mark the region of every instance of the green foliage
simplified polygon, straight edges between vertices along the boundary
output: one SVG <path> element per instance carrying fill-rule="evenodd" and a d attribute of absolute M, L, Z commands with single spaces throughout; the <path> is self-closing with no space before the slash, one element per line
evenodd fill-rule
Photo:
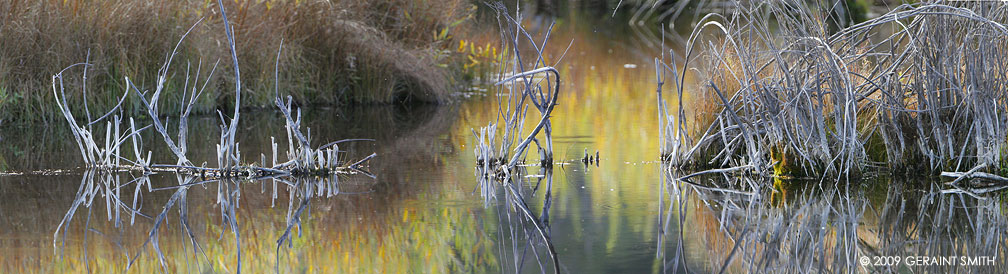
<path fill-rule="evenodd" d="M 868 13 L 871 3 L 867 0 L 846 0 L 845 3 L 847 10 L 848 18 L 852 21 L 849 23 L 855 24 L 863 22 L 868 19 Z"/>

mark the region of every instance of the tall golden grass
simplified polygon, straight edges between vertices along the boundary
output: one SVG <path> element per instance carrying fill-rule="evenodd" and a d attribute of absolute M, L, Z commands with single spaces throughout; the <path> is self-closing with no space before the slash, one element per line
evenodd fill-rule
<path fill-rule="evenodd" d="M 448 53 L 456 43 L 452 35 L 473 12 L 471 3 L 463 0 L 284 1 L 234 0 L 225 2 L 235 32 L 239 63 L 244 72 L 243 106 L 271 106 L 273 82 L 279 81 L 280 91 L 291 94 L 301 104 L 383 103 L 406 100 L 443 101 L 452 81 L 446 63 L 455 62 Z M 226 87 L 233 86 L 233 76 L 223 72 L 231 69 L 219 11 L 213 1 L 183 1 L 155 2 L 136 0 L 69 1 L 57 0 L 32 1 L 2 0 L 0 7 L 0 120 L 27 122 L 53 119 L 58 113 L 51 103 L 51 76 L 71 64 L 88 61 L 88 101 L 92 111 L 113 107 L 124 89 L 124 76 L 145 87 L 152 86 L 156 73 L 168 54 L 188 28 L 202 19 L 201 23 L 180 45 L 178 60 L 189 61 L 194 72 L 201 60 L 204 71 L 221 59 L 206 96 L 196 105 L 196 111 L 207 112 L 233 104 L 233 94 Z M 175 93 L 184 84 L 185 64 L 171 68 L 176 76 L 166 84 Z M 273 73 L 281 40 L 285 49 L 279 59 L 280 79 L 274 79 Z M 126 111 L 141 109 L 140 102 L 126 102 Z M 83 104 L 83 94 L 72 94 L 71 104 Z M 169 100 L 165 106 L 177 108 L 178 100 Z M 166 94 L 177 99 L 181 93 Z"/>

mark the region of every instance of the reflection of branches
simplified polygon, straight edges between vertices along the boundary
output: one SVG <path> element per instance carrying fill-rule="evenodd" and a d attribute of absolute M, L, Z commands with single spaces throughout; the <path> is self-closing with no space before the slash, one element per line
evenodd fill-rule
<path fill-rule="evenodd" d="M 765 272 L 788 272 L 829 271 L 856 267 L 858 221 L 864 211 L 866 200 L 862 194 L 842 194 L 838 191 L 801 198 L 801 206 L 776 208 L 759 192 L 747 192 L 708 186 L 690 181 L 676 179 L 668 187 L 670 197 L 677 202 L 669 205 L 669 211 L 678 206 L 678 247 L 676 256 L 665 267 L 688 266 L 682 250 L 689 245 L 713 243 L 698 243 L 685 240 L 694 238 L 684 236 L 684 227 L 696 227 L 705 225 L 710 234 L 703 238 L 713 239 L 724 238 L 732 245 L 726 250 L 711 249 L 709 265 L 710 270 L 723 272 L 739 262 L 746 271 Z M 694 213 L 694 219 L 686 219 L 684 206 L 696 202 L 707 206 Z M 727 182 L 731 185 L 756 185 L 752 183 L 741 182 L 750 178 L 725 176 L 722 180 L 736 180 L 740 182 Z M 703 222 L 704 213 L 711 217 L 720 216 L 707 222 Z M 708 180 L 721 181 L 721 177 L 709 178 L 697 177 Z M 695 193 L 696 201 L 690 199 L 690 193 Z M 666 216 L 665 227 L 670 223 Z M 697 224 L 687 224 L 696 219 Z M 721 250 L 726 254 L 718 254 Z"/>
<path fill-rule="evenodd" d="M 659 251 L 666 270 L 693 267 L 698 263 L 708 271 L 789 272 L 824 272 L 855 271 L 860 265 L 857 260 L 863 256 L 929 256 L 933 257 L 996 256 L 1008 252 L 1004 242 L 1008 237 L 1008 221 L 1002 211 L 999 200 L 962 194 L 944 194 L 934 188 L 923 193 L 904 191 L 902 182 L 890 180 L 885 201 L 871 201 L 864 189 L 841 187 L 826 190 L 816 187 L 793 187 L 803 182 L 776 181 L 774 190 L 742 190 L 747 186 L 758 185 L 745 176 L 698 176 L 690 180 L 677 179 L 669 172 L 663 180 L 660 218 Z M 954 265 L 909 265 L 913 272 L 949 272 Z M 687 248 L 691 250 L 709 250 L 707 262 L 689 262 L 682 252 Z M 667 242 L 677 244 L 675 257 L 670 258 L 664 256 Z M 896 271 L 907 264 L 871 268 L 867 271 Z M 696 205 L 697 211 L 686 217 L 685 205 Z M 677 242 L 670 242 L 669 237 L 678 228 Z M 678 223 L 670 222 L 673 211 L 679 214 Z M 687 237 L 687 233 L 699 233 L 702 237 Z M 800 193 L 795 197 L 788 197 L 790 191 Z M 1002 266 L 1006 261 L 998 257 Z"/>
<path fill-rule="evenodd" d="M 994 273 L 1004 272 L 1008 261 L 1002 257 L 1008 250 L 1004 244 L 1008 239 L 1008 221 L 1003 210 L 1003 199 L 998 196 L 984 196 L 976 197 L 959 193 L 946 194 L 938 191 L 936 186 L 921 196 L 905 190 L 902 183 L 890 185 L 885 204 L 879 213 L 879 235 L 875 239 L 864 237 L 865 254 L 873 255 L 884 254 L 888 256 L 930 256 L 935 257 L 986 256 L 993 257 L 996 262 L 990 266 L 983 266 L 982 270 Z M 954 272 L 964 266 L 956 265 L 941 265 L 917 266 L 921 272 Z M 893 271 L 886 268 L 879 268 L 874 271 Z"/>
<path fill-rule="evenodd" d="M 89 218 L 85 223 L 84 245 L 89 243 L 87 236 L 90 232 L 101 234 L 99 230 L 92 228 L 91 213 L 94 199 L 100 196 L 105 198 L 107 216 L 117 229 L 127 229 L 124 219 L 119 212 L 124 209 L 129 216 L 129 227 L 133 226 L 136 215 L 152 220 L 151 228 L 147 230 L 144 242 L 139 245 L 140 249 L 151 246 L 163 271 L 171 269 L 160 241 L 162 230 L 166 228 L 171 211 L 177 207 L 180 231 L 186 239 L 182 243 L 182 249 L 192 248 L 192 258 L 202 258 L 202 264 L 212 268 L 213 264 L 201 245 L 196 232 L 190 223 L 190 216 L 188 204 L 189 190 L 194 186 L 216 185 L 216 199 L 220 210 L 221 222 L 226 229 L 221 230 L 221 237 L 227 229 L 233 232 L 238 268 L 242 265 L 242 246 L 237 215 L 238 201 L 241 194 L 241 185 L 251 182 L 274 182 L 273 197 L 284 191 L 290 193 L 290 206 L 287 211 L 286 228 L 277 240 L 277 253 L 285 243 L 291 247 L 291 231 L 302 224 L 302 215 L 309 205 L 309 200 L 318 197 L 332 197 L 342 193 L 338 185 L 339 181 L 336 174 L 323 178 L 276 176 L 254 178 L 250 181 L 242 181 L 231 179 L 216 179 L 204 180 L 198 177 L 176 174 L 179 186 L 163 188 L 152 188 L 148 174 L 144 174 L 126 183 L 122 183 L 119 173 L 88 169 L 84 174 L 76 197 L 54 233 L 54 248 L 60 241 L 64 247 L 66 243 L 66 233 L 70 229 L 73 218 L 81 207 L 87 208 Z M 159 190 L 172 190 L 172 194 L 160 208 L 157 214 L 152 216 L 141 213 L 138 202 L 142 200 L 142 194 Z M 135 188 L 132 205 L 122 201 L 119 196 L 122 189 L 135 183 Z M 137 253 L 130 255 L 127 251 L 128 267 L 136 263 L 141 254 Z M 278 182 L 287 188 L 276 188 Z M 145 184 L 147 191 L 143 191 Z"/>
<path fill-rule="evenodd" d="M 159 229 L 164 223 L 167 217 L 169 211 L 180 198 L 185 197 L 188 189 L 188 187 L 182 187 L 177 190 L 166 203 L 159 214 L 155 218 L 153 227 L 148 234 L 147 239 L 141 247 L 145 247 L 148 243 L 152 245 L 158 257 L 162 270 L 166 270 L 165 257 L 160 248 L 159 243 Z M 139 258 L 140 252 L 130 259 L 129 263 L 130 267 Z M 180 216 L 185 216 L 184 201 L 180 206 Z M 183 184 L 189 180 L 188 178 L 179 184 Z M 183 225 L 184 228 L 188 230 L 188 225 Z M 195 243 L 195 238 L 191 240 Z M 191 237 L 192 233 L 188 233 Z"/>
<path fill-rule="evenodd" d="M 321 196 L 330 197 L 337 195 L 341 193 L 339 188 L 338 177 L 333 176 L 325 180 L 312 180 L 296 179 L 295 183 L 288 182 L 283 178 L 278 178 L 272 179 L 282 181 L 289 186 L 290 197 L 289 206 L 286 219 L 286 227 L 283 233 L 277 240 L 277 261 L 276 270 L 279 271 L 279 255 L 280 249 L 286 242 L 289 248 L 293 244 L 290 240 L 290 235 L 295 225 L 300 229 L 302 221 L 301 215 L 308 207 L 312 198 Z M 294 203 L 296 196 L 301 202 Z M 298 205 L 295 211 L 294 207 L 296 203 Z"/>
<path fill-rule="evenodd" d="M 114 217 L 114 223 L 117 228 L 122 225 L 120 210 L 126 210 L 130 216 L 130 224 L 133 225 L 136 215 L 148 218 L 152 217 L 139 212 L 137 205 L 137 200 L 139 196 L 139 191 L 145 183 L 149 187 L 150 183 L 148 177 L 140 177 L 122 185 L 118 174 L 103 172 L 92 170 L 87 170 L 82 177 L 81 184 L 73 202 L 54 232 L 54 249 L 62 229 L 62 238 L 65 246 L 67 228 L 77 210 L 81 205 L 88 209 L 90 217 L 91 206 L 95 198 L 100 195 L 105 198 L 107 216 L 109 216 L 110 220 Z M 122 201 L 120 197 L 120 189 L 135 182 L 137 183 L 132 205 L 131 206 Z M 100 181 L 95 181 L 95 174 L 98 173 Z"/>
<path fill-rule="evenodd" d="M 559 260 L 551 239 L 551 232 L 549 224 L 549 210 L 552 199 L 552 169 L 544 168 L 540 170 L 540 176 L 524 176 L 525 168 L 518 168 L 516 173 L 509 173 L 507 179 L 499 180 L 495 177 L 480 177 L 479 187 L 484 198 L 485 206 L 496 206 L 499 222 L 498 230 L 502 236 L 506 233 L 511 241 L 513 270 L 517 272 L 523 269 L 527 252 L 529 248 L 541 270 L 545 271 L 545 267 L 540 259 L 540 253 L 537 249 L 537 244 L 545 245 L 547 254 L 552 262 L 554 272 L 559 272 L 560 268 Z M 533 197 L 545 179 L 545 192 L 541 212 L 538 217 L 534 210 L 529 206 L 528 199 Z M 533 183 L 525 178 L 536 178 L 535 186 L 530 191 L 525 188 Z M 524 239 L 520 252 L 518 248 L 520 238 Z M 503 248 L 507 243 L 503 241 L 499 244 Z M 506 216 L 506 220 L 501 218 Z M 504 255 L 503 250 L 500 255 Z"/>
<path fill-rule="evenodd" d="M 659 226 L 657 256 L 661 258 L 663 262 L 667 261 L 665 249 L 664 245 L 668 236 L 672 213 L 676 211 L 678 218 L 678 224 L 684 224 L 686 215 L 685 201 L 689 200 L 689 193 L 682 190 L 681 185 L 674 182 L 670 173 L 662 173 L 661 181 L 659 185 L 659 202 L 658 225 Z M 662 271 L 667 271 L 670 267 L 677 269 L 680 265 L 680 261 L 684 271 L 689 272 L 688 266 L 683 259 L 685 254 L 684 247 L 684 237 L 681 225 L 676 236 L 677 243 L 674 258 L 670 261 L 674 264 L 665 264 Z M 668 210 L 664 204 L 666 201 L 665 194 L 668 193 Z M 675 203 L 672 202 L 675 198 Z"/>

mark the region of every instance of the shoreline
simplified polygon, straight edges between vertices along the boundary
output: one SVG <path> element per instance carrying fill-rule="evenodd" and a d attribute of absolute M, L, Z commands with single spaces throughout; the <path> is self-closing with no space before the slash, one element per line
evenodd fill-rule
<path fill-rule="evenodd" d="M 88 63 L 87 81 L 83 84 L 84 70 L 79 66 L 63 72 L 69 88 L 68 100 L 78 117 L 85 117 L 85 104 L 91 115 L 99 115 L 117 105 L 125 90 L 126 77 L 143 89 L 154 90 L 156 76 L 173 48 L 178 48 L 165 87 L 163 113 L 178 113 L 183 89 L 206 86 L 205 92 L 193 107 L 193 114 L 213 114 L 216 110 L 234 108 L 234 81 L 228 48 L 216 6 L 193 3 L 154 4 L 135 0 L 110 0 L 97 3 L 29 3 L 0 8 L 10 11 L 1 17 L 10 23 L 0 26 L 0 127 L 59 122 L 61 116 L 53 97 L 51 76 L 76 63 Z M 388 0 L 368 3 L 335 3 L 228 1 L 224 7 L 235 17 L 232 23 L 237 40 L 237 57 L 242 70 L 242 106 L 273 107 L 274 89 L 293 98 L 296 104 L 304 106 L 333 106 L 363 104 L 399 104 L 405 101 L 440 103 L 449 100 L 450 93 L 464 81 L 464 57 L 450 49 L 459 44 L 454 34 L 464 32 L 464 22 L 472 19 L 474 10 L 467 1 L 434 1 L 421 5 L 408 1 Z M 142 114 L 144 107 L 138 98 L 128 98 L 122 103 L 124 114 Z M 105 16 L 108 10 L 121 11 Z M 83 101 L 85 85 L 88 101 Z M 185 79 L 192 73 L 197 79 Z"/>

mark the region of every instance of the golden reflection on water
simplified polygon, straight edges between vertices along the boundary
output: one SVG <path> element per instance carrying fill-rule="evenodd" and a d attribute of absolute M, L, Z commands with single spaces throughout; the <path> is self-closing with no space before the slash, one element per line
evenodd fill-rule
<path fill-rule="evenodd" d="M 501 270 L 496 245 L 494 212 L 482 205 L 472 191 L 474 184 L 471 130 L 495 119 L 496 102 L 492 95 L 462 103 L 447 114 L 439 113 L 417 129 L 378 141 L 377 180 L 360 179 L 355 194 L 344 194 L 331 198 L 315 198 L 302 220 L 302 226 L 294 231 L 292 247 L 278 249 L 276 242 L 286 226 L 287 192 L 281 189 L 274 207 L 268 182 L 244 183 L 238 213 L 243 270 L 256 272 L 271 271 L 277 266 L 281 272 L 372 272 L 395 273 L 418 271 L 436 273 L 452 271 L 481 272 Z M 653 264 L 656 202 L 657 163 L 657 110 L 653 69 L 642 55 L 632 56 L 618 43 L 610 43 L 605 36 L 593 36 L 585 30 L 562 24 L 554 32 L 547 60 L 556 60 L 572 37 L 578 36 L 559 66 L 564 83 L 553 120 L 557 158 L 568 163 L 555 168 L 552 215 L 561 262 L 568 271 L 605 269 L 614 263 L 600 259 L 614 255 L 622 261 L 632 257 Z M 131 258 L 140 254 L 129 271 L 158 272 L 162 268 L 151 245 L 143 246 L 153 222 L 139 217 L 135 224 L 116 228 L 107 218 L 106 207 L 101 200 L 76 212 L 65 244 L 59 240 L 53 249 L 53 233 L 74 194 L 79 178 L 59 178 L 63 191 L 52 194 L 53 204 L 39 205 L 43 214 L 9 217 L 13 219 L 33 219 L 33 229 L 22 229 L 10 224 L 3 226 L 1 248 L 17 248 L 18 253 L 2 256 L 3 272 L 124 272 Z M 173 209 L 159 235 L 160 250 L 165 254 L 167 272 L 204 271 L 234 271 L 238 263 L 233 234 L 221 221 L 213 187 L 191 189 L 189 196 L 190 217 L 201 251 L 197 253 L 178 225 L 178 209 Z M 172 193 L 144 193 L 141 212 L 154 216 Z M 578 161 L 585 150 L 602 155 L 599 166 L 584 166 Z M 243 141 L 243 148 L 265 146 L 267 138 Z M 341 131 L 333 126 L 313 126 L 313 132 Z M 92 229 L 85 241 L 84 222 Z M 172 185 L 174 180 L 161 180 L 161 184 Z M 5 213 L 17 206 L 5 204 Z M 413 146 L 426 147 L 415 153 Z M 268 121 L 256 126 L 269 127 Z"/>
<path fill-rule="evenodd" d="M 558 105 L 554 110 L 551 120 L 554 134 L 554 158 L 565 163 L 555 167 L 551 217 L 569 221 L 553 227 L 553 240 L 559 246 L 561 262 L 572 271 L 639 271 L 649 269 L 655 264 L 657 195 L 660 165 L 656 162 L 658 158 L 658 132 L 656 83 L 652 58 L 639 52 L 658 55 L 659 49 L 636 48 L 632 45 L 612 41 L 628 38 L 624 35 L 614 38 L 612 33 L 596 33 L 573 24 L 556 25 L 547 48 L 546 61 L 558 60 L 572 38 L 574 42 L 558 65 L 562 83 Z M 490 96 L 464 106 L 460 113 L 462 125 L 454 128 L 455 135 L 472 136 L 469 129 L 484 126 L 495 119 L 497 105 L 497 98 Z M 462 143 L 461 163 L 476 163 L 470 142 Z M 598 166 L 585 166 L 580 161 L 586 151 L 593 156 L 597 150 L 601 159 Z M 458 170 L 460 174 L 472 173 L 472 167 L 462 164 Z M 537 119 L 526 119 L 525 128 L 534 127 Z M 531 153 L 529 159 L 535 159 L 535 153 Z M 536 203 L 541 203 L 541 197 L 537 197 Z M 533 29 L 533 33 L 545 30 Z"/>
<path fill-rule="evenodd" d="M 496 119 L 497 97 L 489 94 L 455 105 L 429 110 L 366 110 L 354 117 L 372 117 L 347 124 L 331 123 L 336 115 L 329 110 L 311 110 L 305 115 L 315 117 L 312 132 L 344 138 L 375 138 L 375 144 L 348 146 L 357 153 L 379 152 L 371 167 L 378 179 L 355 176 L 341 179 L 342 195 L 313 198 L 299 228 L 294 229 L 291 247 L 277 248 L 277 240 L 285 229 L 290 193 L 282 188 L 274 205 L 269 181 L 243 183 L 238 215 L 243 271 L 257 272 L 310 272 L 315 273 L 494 272 L 506 269 L 500 264 L 515 260 L 503 249 L 497 226 L 502 225 L 494 208 L 484 206 L 475 188 L 472 130 Z M 662 176 L 658 150 L 658 126 L 653 59 L 660 49 L 647 47 L 617 30 L 598 32 L 575 20 L 557 25 L 546 52 L 549 62 L 558 60 L 570 40 L 574 42 L 558 66 L 564 83 L 552 121 L 556 161 L 562 162 L 554 168 L 551 211 L 552 237 L 565 272 L 660 272 L 666 262 L 656 256 L 658 241 L 659 186 Z M 99 199 L 90 207 L 78 210 L 64 244 L 60 241 L 53 248 L 53 233 L 80 185 L 80 175 L 0 177 L 0 273 L 49 272 L 125 272 L 131 257 L 140 255 L 129 271 L 147 273 L 163 270 L 151 246 L 143 246 L 153 222 L 142 218 L 117 229 L 108 219 L 104 202 Z M 202 252 L 196 252 L 178 225 L 178 209 L 173 209 L 165 228 L 160 229 L 160 250 L 164 252 L 167 272 L 208 271 L 233 272 L 238 264 L 233 234 L 221 222 L 215 187 L 191 189 L 189 198 L 190 216 Z M 741 228 L 725 224 L 725 213 L 742 215 L 756 212 L 726 211 L 714 204 L 725 201 L 718 197 L 677 201 L 685 203 L 685 251 L 692 270 L 717 271 L 720 263 L 729 258 Z M 268 115 L 247 121 L 264 130 L 241 142 L 255 156 L 268 146 L 270 133 L 281 133 Z M 882 218 L 869 210 L 855 221 L 865 224 L 856 229 L 868 244 L 878 245 Z M 144 193 L 141 212 L 151 215 L 158 213 L 172 192 Z M 809 200 L 792 203 L 764 201 L 755 204 L 767 217 L 784 214 Z M 828 247 L 851 238 L 839 238 L 835 228 L 819 241 Z M 580 160 L 584 152 L 601 154 L 599 166 L 583 165 Z M 883 190 L 870 193 L 866 203 L 882 208 L 886 197 L 872 197 Z M 756 255 L 774 246 L 756 244 L 745 252 Z M 534 210 L 542 209 L 542 196 L 535 196 L 529 203 Z M 210 147 L 213 138 L 192 141 L 195 146 Z M 745 271 L 742 260 L 736 260 L 728 270 Z M 675 107 L 670 85 L 666 85 L 665 98 Z M 161 185 L 178 184 L 171 179 L 157 179 Z M 92 229 L 85 241 L 84 222 Z M 528 261 L 522 270 L 537 271 Z M 693 100 L 688 88 L 683 100 Z M 205 158 L 213 152 L 193 152 Z M 665 247 L 665 253 L 674 250 L 674 243 Z M 679 212 L 673 212 L 672 220 L 679 220 Z M 1004 223 L 988 214 L 983 217 Z M 531 118 L 525 128 L 535 126 Z"/>
<path fill-rule="evenodd" d="M 359 194 L 344 194 L 330 199 L 316 198 L 302 220 L 303 226 L 294 231 L 292 247 L 277 248 L 277 240 L 285 228 L 286 196 L 281 194 L 274 208 L 269 194 L 260 194 L 260 183 L 251 183 L 244 186 L 239 217 L 242 247 L 242 267 L 243 271 L 262 272 L 272 271 L 276 266 L 282 272 L 358 273 L 375 271 L 398 273 L 416 271 L 439 273 L 448 272 L 484 272 L 496 263 L 491 252 L 492 240 L 482 232 L 473 212 L 475 208 L 443 202 L 464 199 L 459 191 L 446 191 L 460 186 L 453 182 L 431 183 L 413 197 L 382 198 Z M 54 253 L 52 230 L 17 231 L 15 235 L 3 235 L 4 256 L 2 264 L 4 273 L 53 272 L 124 272 L 131 258 L 140 252 L 140 256 L 129 270 L 146 273 L 162 271 L 151 246 L 141 249 L 151 222 L 141 218 L 131 227 L 127 220 L 122 229 L 115 228 L 112 221 L 106 221 L 105 206 L 99 201 L 93 204 L 90 225 L 92 232 L 84 238 L 83 225 L 89 214 L 82 208 L 64 242 L 59 234 Z M 195 189 L 190 191 L 190 217 L 202 252 L 196 253 L 178 224 L 177 213 L 169 217 L 168 227 L 160 230 L 160 250 L 165 254 L 167 272 L 210 271 L 234 272 L 237 261 L 233 235 L 221 223 L 218 209 L 213 204 L 215 189 Z M 344 182 L 345 191 L 355 191 L 353 182 Z"/>

